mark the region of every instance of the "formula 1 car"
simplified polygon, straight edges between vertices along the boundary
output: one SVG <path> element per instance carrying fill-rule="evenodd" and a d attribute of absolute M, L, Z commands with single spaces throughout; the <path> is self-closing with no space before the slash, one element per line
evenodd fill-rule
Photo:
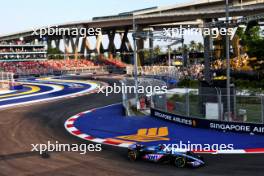
<path fill-rule="evenodd" d="M 166 151 L 164 150 L 164 146 L 161 145 L 157 146 L 152 146 L 148 147 L 143 145 L 135 144 L 132 145 L 128 147 L 128 157 L 131 161 L 135 161 L 140 159 L 154 162 L 159 163 L 170 163 L 174 165 L 179 168 L 187 167 L 187 166 L 195 168 L 206 165 L 205 164 L 204 160 L 201 156 L 194 154 L 195 153 L 189 151 L 185 152 Z"/>

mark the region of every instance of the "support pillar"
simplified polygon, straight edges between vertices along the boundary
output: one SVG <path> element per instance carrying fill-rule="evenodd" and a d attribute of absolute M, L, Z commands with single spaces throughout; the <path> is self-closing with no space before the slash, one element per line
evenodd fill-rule
<path fill-rule="evenodd" d="M 128 39 L 127 37 L 128 31 L 128 29 L 127 29 L 123 32 L 125 33 L 120 33 L 121 40 L 121 44 L 120 49 L 119 49 L 121 53 L 128 52 L 128 48 L 126 44 Z"/>
<path fill-rule="evenodd" d="M 74 53 L 74 59 L 77 60 L 78 59 L 78 55 L 79 43 L 79 39 L 80 39 L 79 34 L 77 37 L 76 35 L 75 42 L 73 37 L 70 38 L 70 40 L 71 44 L 73 53 Z"/>
<path fill-rule="evenodd" d="M 102 34 L 100 34 L 96 36 L 96 52 L 99 56 L 102 52 L 103 54 L 104 47 L 103 49 L 102 41 L 103 37 Z"/>
<path fill-rule="evenodd" d="M 60 39 L 53 40 L 55 41 L 55 46 L 57 50 L 60 50 Z"/>
<path fill-rule="evenodd" d="M 108 32 L 107 36 L 108 34 L 109 44 L 107 49 L 108 53 L 110 59 L 115 52 L 116 52 L 116 48 L 114 42 L 116 31 L 114 30 L 110 31 L 108 31 Z"/>
<path fill-rule="evenodd" d="M 154 51 L 154 44 L 153 37 L 153 33 L 154 32 L 150 31 L 149 46 L 150 51 L 150 55 L 151 63 L 154 64 L 154 59 L 153 61 L 154 57 L 154 53 L 153 55 Z"/>
<path fill-rule="evenodd" d="M 141 65 L 141 63 L 144 63 L 144 51 L 143 53 L 144 45 L 144 40 L 145 39 L 141 38 L 137 40 L 137 44 L 138 56 L 138 65 Z M 137 32 L 141 32 L 143 30 L 142 27 L 138 26 L 137 31 Z"/>
<path fill-rule="evenodd" d="M 204 64 L 205 68 L 204 69 L 204 73 L 205 81 L 208 83 L 210 83 L 212 79 L 211 66 L 212 49 L 212 37 L 209 35 L 203 36 L 204 38 Z M 205 21 L 204 19 L 204 23 L 207 23 L 213 21 L 210 19 L 206 19 Z"/>
<path fill-rule="evenodd" d="M 68 54 L 70 53 L 70 49 L 69 44 L 70 46 L 70 40 L 64 36 L 63 35 L 64 49 L 64 59 L 65 59 L 69 60 L 69 58 Z"/>
<path fill-rule="evenodd" d="M 52 47 L 52 40 L 48 39 L 47 42 L 48 49 L 51 49 Z"/>

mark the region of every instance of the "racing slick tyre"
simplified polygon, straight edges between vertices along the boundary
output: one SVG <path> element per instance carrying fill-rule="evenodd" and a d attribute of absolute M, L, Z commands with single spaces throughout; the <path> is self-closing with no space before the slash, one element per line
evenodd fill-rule
<path fill-rule="evenodd" d="M 132 151 L 134 150 L 128 152 L 128 157 L 130 161 L 136 161 L 138 159 L 139 155 L 140 154 L 136 151 Z"/>
<path fill-rule="evenodd" d="M 174 158 L 174 165 L 178 168 L 182 168 L 186 166 L 186 159 L 183 157 L 178 157 Z"/>

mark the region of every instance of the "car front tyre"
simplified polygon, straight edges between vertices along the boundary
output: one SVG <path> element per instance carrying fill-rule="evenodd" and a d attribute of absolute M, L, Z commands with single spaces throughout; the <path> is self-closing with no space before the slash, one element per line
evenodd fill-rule
<path fill-rule="evenodd" d="M 182 157 L 176 157 L 174 160 L 174 165 L 178 168 L 182 168 L 186 166 L 186 159 Z"/>

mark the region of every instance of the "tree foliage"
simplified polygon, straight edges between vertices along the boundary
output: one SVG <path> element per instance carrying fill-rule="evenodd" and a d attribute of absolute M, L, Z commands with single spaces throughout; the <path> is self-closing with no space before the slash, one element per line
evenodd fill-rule
<path fill-rule="evenodd" d="M 63 55 L 62 57 L 63 52 L 60 50 L 56 48 L 48 48 L 47 52 L 49 56 L 49 59 L 63 59 Z"/>
<path fill-rule="evenodd" d="M 241 45 L 244 46 L 246 51 L 250 58 L 257 58 L 254 60 L 255 59 L 250 60 L 250 64 L 254 70 L 261 72 L 264 72 L 264 39 L 262 35 L 263 31 L 258 25 L 256 22 L 252 22 L 248 24 L 247 29 L 243 32 L 244 31 L 240 28 L 238 31 L 238 34 L 241 38 Z"/>

